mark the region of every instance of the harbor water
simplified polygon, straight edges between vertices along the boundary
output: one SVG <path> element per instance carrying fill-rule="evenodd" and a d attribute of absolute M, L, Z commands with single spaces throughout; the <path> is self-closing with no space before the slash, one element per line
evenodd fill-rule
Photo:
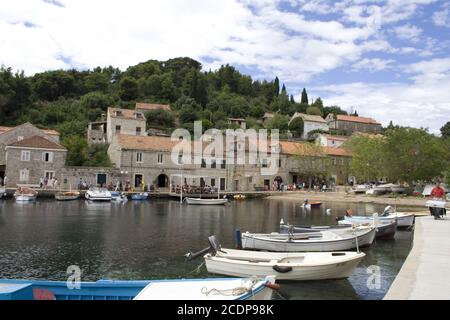
<path fill-rule="evenodd" d="M 100 279 L 118 279 L 122 280 L 143 279 L 215 277 L 207 273 L 204 266 L 196 270 L 203 260 L 186 261 L 183 255 L 190 251 L 197 251 L 208 246 L 207 237 L 215 233 L 223 247 L 234 247 L 234 229 L 255 232 L 272 232 L 278 230 L 281 217 L 287 223 L 298 225 L 336 225 L 335 217 L 343 215 L 346 209 L 351 208 L 354 214 L 366 215 L 383 211 L 384 206 L 360 203 L 356 204 L 333 202 L 323 203 L 321 207 L 307 212 L 298 202 L 261 199 L 234 201 L 225 206 L 197 206 L 181 204 L 176 200 L 153 199 L 148 201 L 129 201 L 125 204 L 109 203 L 90 203 L 84 200 L 61 202 L 50 200 L 39 200 L 35 203 L 21 204 L 9 199 L 0 201 L 0 278 L 66 280 L 68 266 L 78 266 L 81 270 L 81 281 L 94 281 Z M 394 240 L 378 240 L 369 248 L 363 248 L 366 256 L 350 278 L 345 280 L 298 282 L 283 282 L 277 299 L 382 299 L 401 267 L 411 247 L 413 233 L 409 231 L 398 231 Z M 327 214 L 326 209 L 331 209 L 331 214 Z"/>

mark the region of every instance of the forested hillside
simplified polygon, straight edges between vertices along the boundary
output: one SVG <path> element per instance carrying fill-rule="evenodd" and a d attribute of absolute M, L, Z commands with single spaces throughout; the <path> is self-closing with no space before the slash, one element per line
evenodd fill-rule
<path fill-rule="evenodd" d="M 164 112 L 156 113 L 148 120 L 167 128 L 178 126 L 191 128 L 194 120 L 202 120 L 205 128 L 213 127 L 220 128 L 227 128 L 227 117 L 246 118 L 249 127 L 258 128 L 262 126 L 258 121 L 266 112 L 278 113 L 266 127 L 270 128 L 279 128 L 282 132 L 287 130 L 288 116 L 297 111 L 326 116 L 329 112 L 346 113 L 338 107 L 324 107 L 322 100 L 318 98 L 312 103 L 308 99 L 306 90 L 303 90 L 301 101 L 297 102 L 278 78 L 268 81 L 255 81 L 250 76 L 242 74 L 233 67 L 226 65 L 215 71 L 204 72 L 200 63 L 190 58 L 176 58 L 165 61 L 150 60 L 131 67 L 124 71 L 111 67 L 83 71 L 77 70 L 58 70 L 39 73 L 29 77 L 5 67 L 0 68 L 0 125 L 15 125 L 28 121 L 40 127 L 51 128 L 59 130 L 63 143 L 71 150 L 74 144 L 85 153 L 86 159 L 70 163 L 84 163 L 89 158 L 87 146 L 82 144 L 88 122 L 98 120 L 109 105 L 132 109 L 137 101 L 142 102 L 167 103 L 171 105 L 173 112 L 168 114 Z"/>

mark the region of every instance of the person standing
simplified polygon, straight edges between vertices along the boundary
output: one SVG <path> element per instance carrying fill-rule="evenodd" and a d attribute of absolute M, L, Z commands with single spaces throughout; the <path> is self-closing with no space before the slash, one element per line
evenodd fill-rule
<path fill-rule="evenodd" d="M 436 199 L 441 200 L 445 202 L 446 201 L 445 196 L 445 191 L 441 186 L 439 182 L 438 182 L 431 192 L 430 197 Z M 435 220 L 440 219 L 441 219 L 440 215 L 444 215 L 447 213 L 446 212 L 445 208 L 434 208 L 430 207 L 430 213 L 434 216 Z"/>

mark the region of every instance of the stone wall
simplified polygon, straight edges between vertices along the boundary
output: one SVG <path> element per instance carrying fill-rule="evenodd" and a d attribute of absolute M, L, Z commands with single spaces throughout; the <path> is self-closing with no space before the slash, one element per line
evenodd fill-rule
<path fill-rule="evenodd" d="M 105 175 L 106 180 L 106 184 L 113 183 L 111 184 L 115 185 L 116 181 L 121 180 L 121 175 L 120 170 L 116 168 L 102 167 L 68 167 L 63 168 L 61 172 L 61 187 L 65 189 L 78 189 L 78 185 L 80 180 L 87 183 L 87 185 L 97 186 L 97 180 L 99 175 Z"/>
<path fill-rule="evenodd" d="M 53 172 L 53 175 L 61 182 L 61 178 L 62 170 L 65 164 L 66 155 L 66 151 L 62 150 L 52 150 L 49 152 L 53 152 L 53 158 L 51 162 L 44 162 L 42 154 L 48 150 L 26 148 L 8 147 L 7 151 L 6 166 L 6 174 L 8 178 L 8 185 L 15 186 L 18 184 L 25 184 L 38 185 L 40 181 L 40 178 L 44 178 L 47 172 Z M 21 155 L 23 150 L 27 150 L 30 151 L 30 161 L 21 161 Z M 28 170 L 28 180 L 20 180 L 20 174 L 21 170 Z"/>

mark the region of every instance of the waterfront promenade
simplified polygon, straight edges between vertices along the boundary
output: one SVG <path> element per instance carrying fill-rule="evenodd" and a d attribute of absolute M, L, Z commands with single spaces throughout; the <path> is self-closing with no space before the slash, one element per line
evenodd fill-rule
<path fill-rule="evenodd" d="M 399 273 L 384 298 L 386 300 L 446 300 L 450 299 L 450 278 L 448 274 L 450 263 L 450 219 L 449 217 L 436 221 L 432 216 L 416 218 L 413 246 Z"/>

